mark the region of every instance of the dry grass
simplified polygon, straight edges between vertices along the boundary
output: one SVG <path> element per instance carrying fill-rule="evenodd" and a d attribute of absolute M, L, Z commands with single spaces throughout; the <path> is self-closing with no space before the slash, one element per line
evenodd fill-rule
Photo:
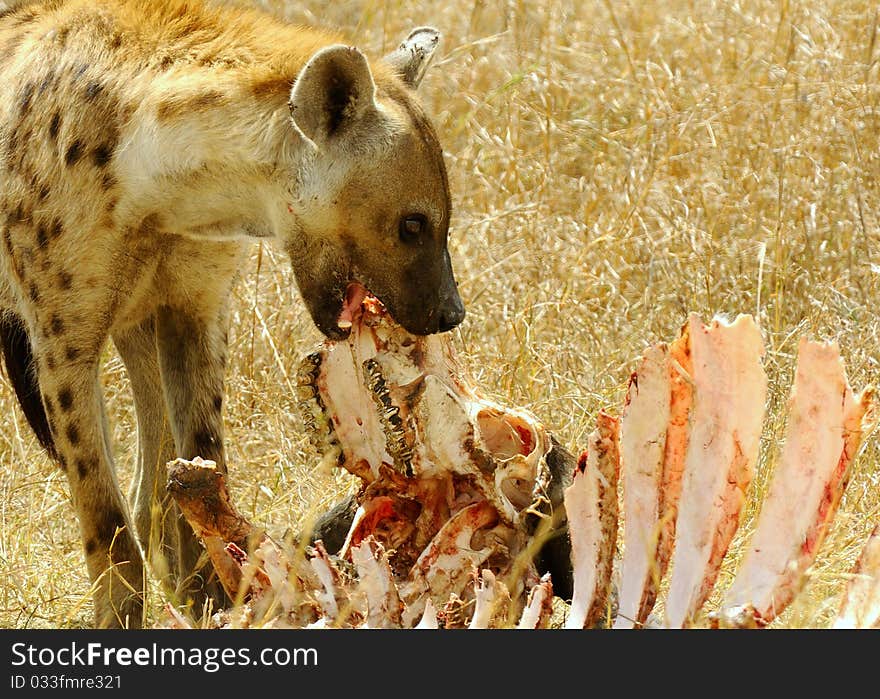
<path fill-rule="evenodd" d="M 673 338 L 688 312 L 757 315 L 764 331 L 771 396 L 764 448 L 744 531 L 748 529 L 777 451 L 798 334 L 839 338 L 854 386 L 880 379 L 880 123 L 875 10 L 856 0 L 794 2 L 660 0 L 656 2 L 560 1 L 341 2 L 264 4 L 296 21 L 338 24 L 366 50 L 387 51 L 414 24 L 434 23 L 447 36 L 440 56 L 422 89 L 444 141 L 454 190 L 453 255 L 469 315 L 455 340 L 480 383 L 505 401 L 531 408 L 571 447 L 582 445 L 600 406 L 619 406 L 634 357 L 651 341 Z M 300 357 L 318 338 L 298 300 L 289 266 L 275 250 L 255 250 L 234 295 L 226 420 L 234 496 L 247 516 L 277 528 L 296 527 L 306 514 L 326 507 L 351 486 L 348 478 L 317 469 L 301 431 L 289 378 Z M 0 399 L 0 626 L 78 626 L 90 623 L 89 588 L 66 483 L 36 446 L 4 384 Z M 825 626 L 859 547 L 880 515 L 880 448 L 874 439 L 859 460 L 832 534 L 811 571 L 808 588 L 782 622 L 798 626 Z M 133 455 L 133 413 L 121 362 L 108 351 L 106 389 L 123 482 L 127 482 Z M 164 600 L 156 593 L 151 600 L 154 615 Z M 728 561 L 722 583 L 734 569 Z"/>

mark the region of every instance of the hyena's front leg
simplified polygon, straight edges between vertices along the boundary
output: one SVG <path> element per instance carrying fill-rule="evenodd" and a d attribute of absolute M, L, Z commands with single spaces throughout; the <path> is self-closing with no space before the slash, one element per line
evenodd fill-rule
<path fill-rule="evenodd" d="M 170 575 L 178 573 L 178 529 L 181 525 L 179 512 L 174 504 L 167 501 L 165 494 L 166 464 L 175 458 L 175 446 L 166 409 L 158 358 L 155 318 L 150 318 L 138 325 L 113 334 L 114 343 L 124 363 L 131 384 L 137 418 L 138 456 L 129 496 L 132 518 L 142 547 L 156 574 L 163 582 L 171 582 Z"/>
<path fill-rule="evenodd" d="M 76 509 L 90 577 L 94 587 L 96 626 L 139 628 L 143 621 L 144 583 L 143 561 L 118 483 L 106 434 L 104 404 L 98 374 L 101 342 L 77 342 L 73 335 L 64 337 L 64 320 L 52 315 L 46 327 L 33 332 L 35 355 L 39 363 L 40 387 L 59 461 L 68 478 L 73 505 Z"/>
<path fill-rule="evenodd" d="M 156 325 L 161 375 L 172 431 L 179 456 L 188 460 L 198 456 L 215 462 L 222 472 L 227 471 L 223 438 L 222 410 L 227 343 L 226 316 L 221 308 L 200 314 L 167 306 L 159 309 L 156 315 Z M 206 577 L 212 569 L 204 555 L 199 562 L 201 550 L 191 530 L 181 518 L 179 565 L 184 576 L 181 592 L 191 592 L 196 603 L 200 603 L 204 591 L 218 603 L 223 601 L 221 589 L 214 580 L 209 583 Z"/>

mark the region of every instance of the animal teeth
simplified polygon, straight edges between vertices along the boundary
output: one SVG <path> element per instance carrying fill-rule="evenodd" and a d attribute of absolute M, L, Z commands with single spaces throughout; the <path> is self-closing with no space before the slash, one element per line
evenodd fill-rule
<path fill-rule="evenodd" d="M 412 457 L 413 453 L 408 443 L 399 407 L 393 404 L 388 386 L 380 364 L 374 359 L 368 359 L 363 364 L 364 378 L 376 405 L 386 438 L 386 449 L 394 460 L 396 469 L 408 477 L 413 477 Z"/>
<path fill-rule="evenodd" d="M 352 326 L 352 322 L 349 320 L 344 320 L 340 319 L 337 324 L 340 329 L 350 329 Z"/>
<path fill-rule="evenodd" d="M 319 454 L 328 455 L 340 464 L 344 456 L 329 415 L 317 385 L 321 372 L 324 355 L 320 352 L 315 352 L 310 354 L 301 362 L 296 375 L 297 380 L 296 393 L 298 399 L 297 405 L 312 446 Z"/>

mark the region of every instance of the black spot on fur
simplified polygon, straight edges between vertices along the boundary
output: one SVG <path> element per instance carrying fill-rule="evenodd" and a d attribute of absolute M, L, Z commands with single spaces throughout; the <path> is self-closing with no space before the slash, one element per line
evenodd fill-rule
<path fill-rule="evenodd" d="M 50 321 L 50 326 L 51 334 L 56 336 L 60 335 L 64 333 L 64 323 L 62 319 L 57 315 L 53 314 Z"/>
<path fill-rule="evenodd" d="M 79 139 L 75 139 L 69 146 L 65 154 L 65 163 L 70 167 L 76 164 L 82 158 L 83 144 Z"/>
<path fill-rule="evenodd" d="M 28 291 L 29 297 L 34 304 L 39 304 L 40 300 L 40 295 L 38 289 L 34 283 L 30 283 Z"/>
<path fill-rule="evenodd" d="M 216 395 L 213 400 L 213 405 L 216 411 L 221 411 L 222 407 L 223 399 L 222 395 Z"/>
<path fill-rule="evenodd" d="M 115 178 L 110 173 L 105 173 L 102 179 L 102 188 L 107 191 L 111 190 L 117 183 Z"/>
<path fill-rule="evenodd" d="M 55 79 L 55 74 L 53 70 L 49 70 L 41 82 L 39 88 L 39 94 L 42 94 L 49 90 L 53 83 Z"/>
<path fill-rule="evenodd" d="M 45 201 L 48 197 L 50 193 L 50 189 L 48 185 L 44 184 L 40 187 L 38 194 L 39 201 Z"/>
<path fill-rule="evenodd" d="M 52 140 L 56 140 L 58 135 L 61 123 L 61 116 L 60 112 L 56 111 L 53 116 L 50 122 L 49 129 L 49 135 Z"/>
<path fill-rule="evenodd" d="M 72 285 L 72 278 L 71 274 L 63 270 L 58 273 L 58 284 L 59 288 L 63 290 L 67 290 L 71 289 Z"/>
<path fill-rule="evenodd" d="M 21 113 L 24 115 L 30 110 L 32 102 L 33 95 L 35 91 L 36 87 L 34 83 L 29 81 L 23 88 L 19 103 Z"/>
<path fill-rule="evenodd" d="M 49 233 L 53 240 L 58 238 L 63 232 L 63 225 L 60 219 L 54 218 Z"/>
<path fill-rule="evenodd" d="M 73 398 L 72 391 L 68 388 L 63 388 L 58 395 L 58 403 L 61 409 L 65 412 L 69 412 L 73 404 Z"/>
<path fill-rule="evenodd" d="M 91 80 L 88 84 L 85 91 L 85 94 L 87 101 L 92 101 L 102 93 L 104 86 L 100 82 L 96 80 Z"/>
<path fill-rule="evenodd" d="M 94 459 L 78 458 L 76 462 L 77 472 L 80 480 L 83 480 L 96 468 L 97 464 Z"/>
<path fill-rule="evenodd" d="M 22 256 L 13 256 L 13 268 L 19 280 L 23 285 L 27 280 L 27 274 L 22 260 L 25 256 L 30 257 L 29 248 L 27 248 L 22 252 Z"/>
<path fill-rule="evenodd" d="M 85 551 L 87 555 L 91 556 L 97 551 L 98 547 L 98 541 L 94 538 L 89 538 L 85 545 Z"/>
<path fill-rule="evenodd" d="M 125 527 L 125 519 L 121 511 L 117 510 L 109 510 L 104 513 L 97 523 L 95 534 L 99 542 L 105 545 L 109 546 L 115 537 L 118 530 Z"/>
<path fill-rule="evenodd" d="M 43 248 L 48 244 L 48 235 L 46 227 L 42 222 L 37 226 L 36 235 L 36 240 L 38 247 Z"/>
<path fill-rule="evenodd" d="M 72 423 L 67 425 L 66 433 L 69 443 L 75 446 L 80 443 L 80 436 L 78 428 L 75 424 Z"/>
<path fill-rule="evenodd" d="M 7 139 L 7 147 L 4 160 L 7 168 L 11 171 L 15 170 L 18 163 L 18 133 L 16 129 L 12 129 Z"/>
<path fill-rule="evenodd" d="M 0 315 L 0 351 L 2 351 L 7 376 L 16 394 L 19 403 L 27 420 L 41 444 L 52 457 L 57 459 L 57 453 L 39 387 L 39 382 L 30 341 L 21 318 L 9 313 Z"/>
<path fill-rule="evenodd" d="M 65 358 L 69 361 L 74 361 L 79 355 L 79 351 L 76 347 L 68 346 L 65 350 Z"/>
<path fill-rule="evenodd" d="M 95 148 L 93 152 L 93 161 L 96 166 L 100 168 L 105 167 L 112 157 L 114 148 L 109 144 L 102 144 Z"/>

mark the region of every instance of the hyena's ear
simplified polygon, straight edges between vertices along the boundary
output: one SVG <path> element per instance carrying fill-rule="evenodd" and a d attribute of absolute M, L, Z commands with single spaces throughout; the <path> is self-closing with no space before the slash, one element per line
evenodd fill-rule
<path fill-rule="evenodd" d="M 366 57 L 356 48 L 340 45 L 333 45 L 317 52 L 302 69 L 293 86 L 290 101 L 290 111 L 295 124 L 307 138 L 318 144 L 329 141 L 370 111 L 376 109 L 374 81 Z"/>
<path fill-rule="evenodd" d="M 408 86 L 415 88 L 419 85 L 430 63 L 441 37 L 440 32 L 432 27 L 420 27 L 413 30 L 395 51 L 386 56 L 384 60 L 400 75 Z"/>

